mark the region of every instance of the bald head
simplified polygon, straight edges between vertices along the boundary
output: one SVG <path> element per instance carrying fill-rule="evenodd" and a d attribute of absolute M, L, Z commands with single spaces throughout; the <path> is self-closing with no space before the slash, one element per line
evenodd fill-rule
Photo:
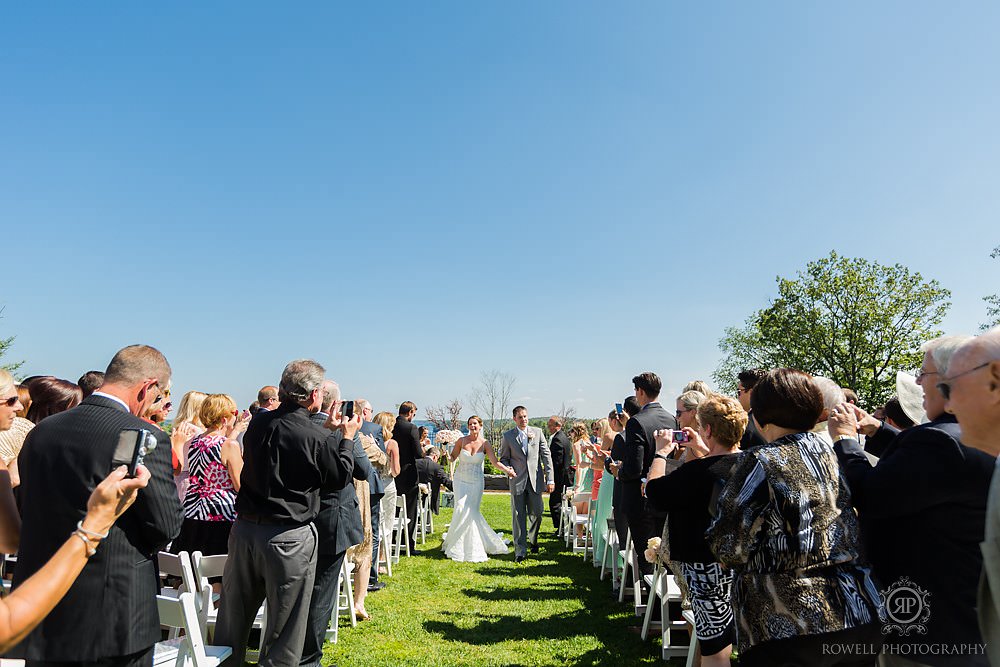
<path fill-rule="evenodd" d="M 171 378 L 171 369 L 163 354 L 154 347 L 143 345 L 131 345 L 118 351 L 109 364 L 105 372 L 104 383 L 128 387 L 135 385 L 148 379 L 156 379 L 164 387 L 168 386 Z"/>
<path fill-rule="evenodd" d="M 964 444 L 980 449 L 995 456 L 1000 454 L 1000 328 L 996 328 L 966 342 L 954 352 L 950 361 L 948 373 L 941 382 L 947 386 L 946 410 L 956 416 L 962 429 L 962 440 Z"/>

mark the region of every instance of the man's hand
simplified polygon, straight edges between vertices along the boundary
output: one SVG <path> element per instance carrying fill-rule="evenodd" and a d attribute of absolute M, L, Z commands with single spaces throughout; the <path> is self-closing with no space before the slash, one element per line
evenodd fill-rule
<path fill-rule="evenodd" d="M 347 419 L 340 411 L 333 411 L 325 425 L 329 430 L 341 430 L 343 438 L 353 440 L 360 429 L 362 424 L 362 419 L 360 414 L 355 414 L 351 419 Z"/>
<path fill-rule="evenodd" d="M 610 471 L 613 476 L 617 478 L 620 467 L 619 462 L 612 461 L 608 465 Z"/>
<path fill-rule="evenodd" d="M 845 402 L 832 409 L 828 419 L 828 431 L 834 442 L 844 438 L 856 438 L 858 431 L 858 422 L 852 405 Z"/>
<path fill-rule="evenodd" d="M 546 488 L 548 493 L 552 493 L 553 492 L 555 487 L 554 483 L 549 483 Z"/>

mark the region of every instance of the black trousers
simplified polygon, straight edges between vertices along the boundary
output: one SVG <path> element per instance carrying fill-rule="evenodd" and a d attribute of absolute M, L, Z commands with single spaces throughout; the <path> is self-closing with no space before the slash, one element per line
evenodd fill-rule
<path fill-rule="evenodd" d="M 559 528 L 562 497 L 565 490 L 565 479 L 560 471 L 555 475 L 554 484 L 554 489 L 549 498 L 549 507 L 553 525 L 556 530 Z"/>
<path fill-rule="evenodd" d="M 815 635 L 807 635 L 769 641 L 739 652 L 739 667 L 801 667 L 864 666 L 875 665 L 882 642 L 881 630 L 878 623 L 861 627 Z M 865 647 L 859 656 L 858 647 Z"/>
<path fill-rule="evenodd" d="M 408 524 L 407 529 L 407 537 L 411 553 L 415 548 L 415 543 L 414 538 L 416 526 L 416 519 L 418 514 L 419 496 L 419 490 L 418 486 L 414 486 L 404 491 L 404 495 L 406 499 Z"/>
<path fill-rule="evenodd" d="M 317 559 L 316 574 L 313 586 L 305 638 L 300 665 L 304 667 L 320 667 L 326 636 L 326 632 L 329 627 L 332 613 L 337 600 L 339 578 L 346 553 L 345 551 L 335 555 L 319 555 Z"/>
<path fill-rule="evenodd" d="M 42 661 L 30 660 L 25 661 L 25 667 L 152 667 L 153 663 L 154 646 L 147 649 L 130 655 L 111 657 L 93 661 L 73 662 Z"/>

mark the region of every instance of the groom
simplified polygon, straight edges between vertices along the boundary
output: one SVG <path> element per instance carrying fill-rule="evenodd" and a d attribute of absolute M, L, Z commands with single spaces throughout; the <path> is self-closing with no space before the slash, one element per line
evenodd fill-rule
<path fill-rule="evenodd" d="M 529 426 L 527 410 L 522 405 L 513 409 L 515 428 L 503 433 L 500 462 L 514 469 L 514 474 L 509 480 L 513 523 L 512 532 L 515 545 L 515 561 L 519 563 L 526 557 L 528 540 L 533 554 L 538 552 L 537 540 L 543 515 L 542 486 L 550 493 L 554 490 L 554 476 L 550 451 L 541 429 Z M 530 521 L 526 530 L 526 519 L 530 515 Z"/>

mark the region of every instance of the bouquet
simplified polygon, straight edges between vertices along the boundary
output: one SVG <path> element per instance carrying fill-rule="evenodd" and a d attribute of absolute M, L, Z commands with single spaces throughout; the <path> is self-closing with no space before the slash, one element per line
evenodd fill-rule
<path fill-rule="evenodd" d="M 445 429 L 436 432 L 434 440 L 435 444 L 445 444 L 452 445 L 464 435 L 461 432 L 456 430 L 449 430 Z"/>
<path fill-rule="evenodd" d="M 652 537 L 647 542 L 647 547 L 643 553 L 645 560 L 650 563 L 657 563 L 657 553 L 661 544 L 661 537 Z"/>

